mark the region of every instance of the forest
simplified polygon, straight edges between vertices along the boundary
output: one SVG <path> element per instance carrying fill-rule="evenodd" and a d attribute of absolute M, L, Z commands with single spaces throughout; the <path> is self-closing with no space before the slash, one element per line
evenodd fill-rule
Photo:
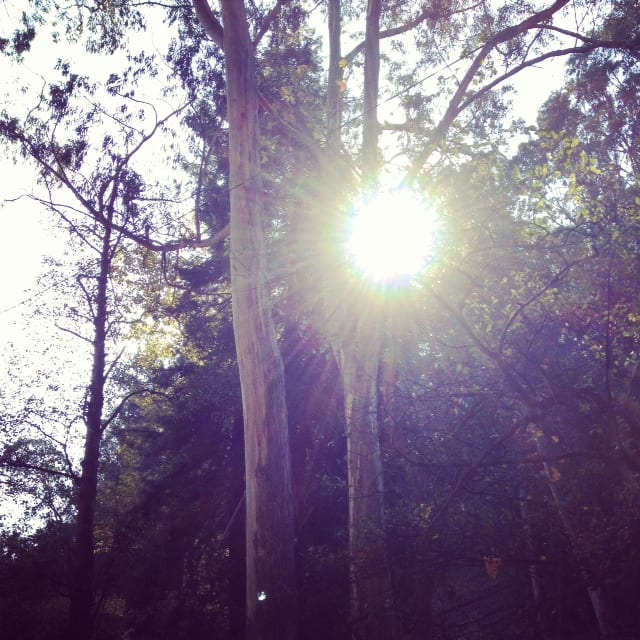
<path fill-rule="evenodd" d="M 20 304 L 20 324 L 30 327 L 32 339 L 4 345 L 0 406 L 0 637 L 33 640 L 638 640 L 640 579 L 640 3 L 634 0 L 0 0 L 0 145 L 3 160 L 28 177 L 28 190 L 0 179 L 0 216 L 21 219 L 33 208 L 50 224 L 52 242 L 35 291 Z M 358 208 L 384 201 L 374 267 L 417 243 L 432 243 L 418 270 L 373 277 L 348 250 Z M 436 219 L 431 232 L 400 221 L 407 193 Z M 29 232 L 5 242 L 5 250 L 20 253 L 30 244 Z M 549 64 L 563 75 L 552 87 Z M 53 236 L 64 239 L 64 251 L 53 250 Z"/>

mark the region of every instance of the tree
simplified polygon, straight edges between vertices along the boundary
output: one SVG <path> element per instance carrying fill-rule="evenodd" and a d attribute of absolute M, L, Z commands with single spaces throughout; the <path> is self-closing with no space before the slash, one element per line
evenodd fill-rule
<path fill-rule="evenodd" d="M 391 609 L 391 593 L 385 566 L 383 468 L 381 463 L 377 411 L 378 364 L 380 355 L 379 337 L 384 319 L 380 316 L 364 320 L 361 309 L 365 308 L 370 316 L 376 314 L 375 306 L 352 288 L 339 301 L 349 309 L 345 314 L 350 320 L 335 327 L 335 321 L 324 318 L 323 325 L 333 326 L 330 335 L 341 365 L 344 387 L 346 420 L 349 445 L 350 529 L 352 576 L 352 618 L 357 632 L 364 637 L 389 637 L 393 634 L 388 622 L 379 617 Z M 472 60 L 458 87 L 446 103 L 439 122 L 433 114 L 421 113 L 422 118 L 434 123 L 430 133 L 423 132 L 416 145 L 422 152 L 407 149 L 407 155 L 415 157 L 407 174 L 408 182 L 415 180 L 428 158 L 436 152 L 454 155 L 455 151 L 444 144 L 457 122 L 476 107 L 476 100 L 487 106 L 487 93 L 513 74 L 534 63 L 535 59 L 526 59 L 536 40 L 525 50 L 523 43 L 532 30 L 544 31 L 548 23 L 567 2 L 557 2 L 547 8 L 530 15 L 501 7 L 496 18 L 481 8 L 476 11 L 471 7 L 460 11 L 467 21 L 461 29 L 463 36 L 483 41 L 474 54 L 466 53 Z M 455 10 L 451 9 L 440 14 L 424 9 L 403 24 L 381 31 L 380 20 L 398 20 L 393 8 L 384 13 L 378 3 L 373 1 L 367 4 L 365 22 L 365 38 L 349 53 L 342 57 L 339 37 L 341 9 L 338 2 L 329 3 L 329 54 L 328 121 L 327 146 L 334 154 L 329 162 L 342 166 L 336 151 L 341 147 L 340 124 L 336 114 L 342 114 L 342 99 L 334 84 L 343 88 L 343 70 L 350 67 L 361 51 L 364 55 L 364 69 L 362 111 L 362 147 L 359 154 L 361 179 L 359 189 L 376 189 L 380 162 L 378 110 L 379 95 L 380 39 L 397 37 L 423 24 L 431 24 L 444 31 L 450 29 Z M 489 81 L 484 81 L 484 70 L 494 56 L 502 56 L 505 71 L 502 75 L 493 68 Z M 414 115 L 403 125 L 388 126 L 390 130 L 418 133 Z M 563 49 L 544 53 L 537 60 L 569 52 Z M 328 287 L 329 296 L 335 296 L 336 281 Z M 331 172 L 324 171 L 325 182 L 331 184 Z M 507 43 L 508 54 L 499 47 Z M 591 42 L 583 51 L 591 50 Z M 334 302 L 328 305 L 333 313 Z M 328 206 L 336 206 L 331 199 Z"/>
<path fill-rule="evenodd" d="M 35 164 L 45 190 L 45 196 L 31 194 L 32 198 L 50 210 L 65 225 L 87 257 L 80 261 L 75 281 L 81 296 L 81 308 L 69 307 L 73 326 L 64 330 L 90 345 L 91 368 L 85 396 L 80 413 L 85 429 L 80 473 L 75 471 L 66 452 L 67 471 L 74 481 L 77 493 L 75 499 L 76 512 L 70 583 L 69 636 L 86 640 L 91 636 L 94 613 L 95 515 L 97 501 L 101 445 L 105 432 L 117 418 L 127 400 L 144 390 L 127 390 L 119 400 L 112 396 L 108 385 L 121 357 L 114 350 L 126 319 L 123 315 L 123 297 L 113 276 L 123 255 L 126 229 L 130 235 L 141 232 L 146 212 L 141 204 L 144 188 L 142 178 L 132 166 L 132 159 L 175 112 L 162 120 L 157 118 L 148 133 L 139 132 L 134 136 L 128 122 L 132 116 L 125 105 L 121 110 L 121 148 L 115 148 L 115 132 L 105 133 L 98 158 L 89 141 L 89 123 L 97 128 L 103 117 L 114 119 L 91 99 L 95 90 L 85 78 L 71 72 L 68 64 L 60 62 L 61 81 L 50 83 L 37 104 L 22 121 L 3 112 L 0 122 L 0 134 L 5 141 L 17 145 L 20 155 Z M 83 91 L 90 104 L 89 110 L 79 112 L 73 101 Z"/>
<path fill-rule="evenodd" d="M 393 129 L 404 131 L 418 139 L 419 152 L 406 151 L 412 160 L 408 172 L 408 181 L 416 180 L 427 160 L 437 152 L 454 153 L 443 144 L 447 138 L 466 138 L 471 130 L 458 123 L 481 104 L 488 105 L 491 91 L 519 71 L 549 57 L 573 53 L 588 53 L 601 46 L 634 48 L 638 45 L 633 39 L 597 40 L 579 33 L 571 33 L 553 24 L 553 19 L 569 3 L 558 1 L 541 10 L 532 12 L 502 6 L 494 15 L 487 7 L 450 8 L 441 14 L 424 9 L 397 26 L 381 30 L 380 23 L 383 18 L 390 22 L 406 15 L 392 10 L 384 14 L 375 1 L 367 4 L 364 40 L 342 59 L 340 55 L 340 4 L 333 2 L 328 6 L 331 25 L 330 78 L 340 88 L 337 93 L 333 84 L 327 91 L 328 121 L 334 128 L 326 135 L 334 151 L 340 148 L 337 115 L 342 112 L 343 70 L 353 64 L 360 53 L 364 52 L 363 110 L 364 120 L 360 159 L 363 177 L 361 187 L 374 181 L 379 152 L 377 110 L 380 55 L 379 40 L 403 35 L 424 24 L 433 24 L 444 34 L 450 33 L 452 19 L 460 14 L 462 18 L 457 26 L 470 46 L 462 51 L 462 59 L 470 59 L 469 65 L 438 118 L 433 114 L 420 113 L 421 119 L 432 122 L 433 126 L 426 132 L 410 121 Z M 345 409 L 350 436 L 368 433 L 367 442 L 359 446 L 353 439 L 352 456 L 349 466 L 352 479 L 353 540 L 352 557 L 357 554 L 361 545 L 355 542 L 358 530 L 383 531 L 383 503 L 377 421 L 375 417 L 377 366 L 376 329 L 370 333 L 357 322 L 340 326 L 348 331 L 336 341 L 345 384 Z M 334 176 L 332 168 L 345 166 L 341 159 L 331 154 L 327 157 L 312 137 L 301 113 L 290 112 L 286 114 L 292 134 L 309 147 L 320 176 Z M 367 577 L 354 580 L 353 600 L 353 619 L 369 618 L 371 612 L 389 610 L 390 600 L 387 587 L 375 587 L 370 602 L 364 603 Z M 206 3 L 196 2 L 195 6 L 211 38 L 224 45 L 222 28 Z M 582 45 L 544 49 L 541 35 L 555 33 L 576 37 Z M 258 156 L 258 138 L 250 131 L 244 132 L 253 136 L 247 158 L 253 153 L 253 173 L 244 175 L 246 179 L 259 175 Z M 259 37 L 265 34 L 280 7 L 277 3 L 274 9 L 255 30 Z M 245 103 L 251 124 L 257 117 L 259 101 L 252 98 Z M 243 80 L 254 77 L 254 56 L 249 51 Z M 364 512 L 356 516 L 355 505 L 367 503 L 358 498 L 366 495 L 374 498 Z M 385 633 L 384 627 L 369 619 L 366 634 Z M 235 52 L 229 49 L 227 56 L 227 82 L 231 81 L 230 58 Z M 431 65 L 438 44 L 431 43 L 428 49 Z M 384 566 L 381 556 L 384 545 L 378 547 L 378 566 Z M 358 572 L 353 558 L 354 575 L 366 576 L 367 572 Z M 239 20 L 244 28 L 248 18 L 243 12 Z M 230 110 L 229 119 L 232 132 L 234 119 Z M 246 381 L 245 398 L 250 385 L 257 383 Z M 357 167 L 357 162 L 346 162 L 347 167 Z M 249 43 L 243 30 L 243 38 L 237 41 Z M 365 459 L 367 471 L 360 475 Z M 235 320 L 241 323 L 239 307 Z M 256 90 L 255 83 L 250 86 L 251 95 Z M 365 343 L 371 352 L 363 352 Z M 277 396 L 282 394 L 277 384 Z M 350 349 L 344 346 L 350 340 Z M 262 291 L 258 297 L 264 300 Z"/>
<path fill-rule="evenodd" d="M 247 638 L 294 639 L 297 634 L 297 597 L 294 557 L 294 530 L 290 455 L 283 366 L 276 338 L 268 295 L 265 289 L 264 202 L 260 160 L 260 137 L 258 125 L 258 99 L 254 52 L 243 1 L 233 0 L 222 1 L 222 20 L 224 31 L 206 2 L 195 0 L 194 5 L 203 24 L 211 38 L 225 50 L 227 105 L 229 124 L 230 237 L 231 277 L 234 331 L 242 393 L 245 443 L 247 579 L 246 589 Z"/>

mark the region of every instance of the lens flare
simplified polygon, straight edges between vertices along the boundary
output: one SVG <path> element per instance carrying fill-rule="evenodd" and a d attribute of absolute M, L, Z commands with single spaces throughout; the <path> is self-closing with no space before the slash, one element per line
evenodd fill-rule
<path fill-rule="evenodd" d="M 437 245 L 439 226 L 437 216 L 432 208 L 409 191 L 399 190 L 387 191 L 365 199 L 355 210 L 352 218 L 347 241 L 347 253 L 356 270 L 366 278 L 378 284 L 386 284 L 410 281 L 424 269 L 433 258 Z"/>

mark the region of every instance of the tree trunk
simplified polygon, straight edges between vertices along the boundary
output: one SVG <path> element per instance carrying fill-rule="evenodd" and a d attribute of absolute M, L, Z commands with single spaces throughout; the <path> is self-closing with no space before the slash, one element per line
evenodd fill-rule
<path fill-rule="evenodd" d="M 528 566 L 528 570 L 532 596 L 535 610 L 535 616 L 537 628 L 537 634 L 540 640 L 547 640 L 549 636 L 546 629 L 546 625 L 542 615 L 542 604 L 541 587 L 537 567 L 537 563 L 535 559 L 536 553 L 527 500 L 527 492 L 522 485 L 519 489 L 520 513 L 522 519 L 527 547 L 527 552 L 531 560 Z"/>
<path fill-rule="evenodd" d="M 366 304 L 353 309 L 354 328 L 343 335 L 340 356 L 345 402 L 349 499 L 350 609 L 354 635 L 363 640 L 388 640 L 394 637 L 391 578 L 388 561 L 384 521 L 384 488 L 382 462 L 380 452 L 378 416 L 378 376 L 382 343 L 379 309 L 371 309 L 369 318 L 365 318 Z M 379 130 L 377 116 L 380 59 L 379 30 L 381 0 L 368 0 L 367 7 L 364 59 L 364 106 L 362 152 L 363 189 L 375 188 L 378 179 L 379 165 L 378 148 Z"/>
<path fill-rule="evenodd" d="M 327 97 L 327 147 L 331 154 L 336 154 L 340 151 L 341 141 L 342 114 L 343 100 L 342 101 L 344 72 L 341 62 L 342 58 L 341 53 L 341 0 L 328 0 L 329 55 Z"/>
<path fill-rule="evenodd" d="M 104 401 L 106 343 L 108 312 L 108 283 L 111 264 L 111 228 L 107 225 L 104 229 L 100 258 L 100 268 L 98 276 L 93 322 L 94 328 L 92 373 L 86 412 L 84 417 L 86 430 L 81 476 L 78 481 L 78 495 L 75 537 L 72 550 L 72 559 L 69 622 L 69 640 L 89 640 L 92 634 L 92 618 L 94 571 L 94 531 L 100 451 L 102 435 L 102 416 Z"/>
<path fill-rule="evenodd" d="M 379 28 L 381 9 L 381 0 L 368 0 L 367 8 L 364 55 L 363 120 L 362 157 L 362 171 L 365 187 L 369 187 L 377 181 L 379 168 L 379 154 L 378 150 L 379 128 L 377 114 L 379 90 L 380 55 Z"/>
<path fill-rule="evenodd" d="M 568 539 L 579 571 L 584 583 L 598 629 L 600 640 L 606 640 L 615 636 L 606 616 L 601 587 L 595 582 L 593 573 L 590 569 L 586 558 L 588 554 L 584 551 L 580 542 L 580 537 L 576 531 L 566 511 L 556 486 L 553 471 L 549 463 L 545 461 L 543 467 L 555 508 L 563 525 Z M 544 458 L 545 452 L 539 437 L 534 437 L 538 454 Z"/>
<path fill-rule="evenodd" d="M 379 440 L 377 408 L 377 378 L 380 354 L 380 331 L 375 322 L 370 324 L 359 322 L 349 340 L 345 340 L 340 352 L 340 360 L 345 398 L 345 414 L 347 433 L 347 456 L 349 503 L 350 601 L 350 611 L 354 637 L 364 640 L 388 640 L 393 637 L 391 619 L 392 608 L 391 585 L 385 537 L 383 476 Z"/>
<path fill-rule="evenodd" d="M 233 322 L 242 394 L 244 421 L 246 494 L 247 612 L 247 636 L 249 640 L 292 640 L 297 635 L 297 602 L 294 559 L 294 535 L 289 444 L 283 368 L 264 282 L 265 264 L 263 218 L 265 211 L 259 159 L 260 146 L 254 54 L 242 0 L 222 0 L 229 122 L 229 142 L 231 217 L 231 271 Z"/>

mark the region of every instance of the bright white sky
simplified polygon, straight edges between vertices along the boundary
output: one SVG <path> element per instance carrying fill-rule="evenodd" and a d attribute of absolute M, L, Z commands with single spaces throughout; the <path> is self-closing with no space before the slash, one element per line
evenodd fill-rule
<path fill-rule="evenodd" d="M 25 195 L 39 192 L 33 166 L 20 158 L 16 162 L 0 147 L 0 245 L 0 370 L 1 371 L 8 341 L 27 342 L 33 340 L 23 332 L 23 315 L 26 311 L 23 301 L 31 299 L 36 300 L 48 286 L 42 263 L 44 256 L 60 256 L 66 247 L 66 234 L 55 227 L 50 213 Z M 111 56 L 88 55 L 80 46 L 74 56 L 74 46 L 66 44 L 55 49 L 45 32 L 38 34 L 30 51 L 25 53 L 23 63 L 17 65 L 4 56 L 0 56 L 0 108 L 25 115 L 36 102 L 46 76 L 58 57 L 73 59 L 74 71 L 96 79 L 106 79 L 111 71 L 125 61 L 125 53 L 117 52 Z M 11 34 L 20 24 L 20 2 L 0 1 L 0 34 Z M 159 25 L 136 38 L 136 45 L 150 53 L 157 49 L 155 41 L 167 35 L 167 29 Z"/>

